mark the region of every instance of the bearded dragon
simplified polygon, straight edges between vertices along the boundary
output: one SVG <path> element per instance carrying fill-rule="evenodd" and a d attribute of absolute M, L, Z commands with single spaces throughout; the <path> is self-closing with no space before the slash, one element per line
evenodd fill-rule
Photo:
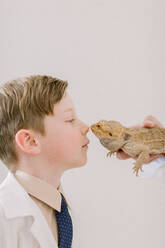
<path fill-rule="evenodd" d="M 142 166 L 147 158 L 149 154 L 158 154 L 165 153 L 165 128 L 155 127 L 148 128 L 144 127 L 139 127 L 129 128 L 125 127 L 119 122 L 111 120 L 110 121 L 104 120 L 100 120 L 98 123 L 91 125 L 91 129 L 94 134 L 99 140 L 102 145 L 110 151 L 106 155 L 109 156 L 116 153 L 120 150 L 124 151 L 127 154 L 132 157 L 138 156 L 133 168 L 133 172 L 138 176 L 139 168 L 142 172 Z"/>

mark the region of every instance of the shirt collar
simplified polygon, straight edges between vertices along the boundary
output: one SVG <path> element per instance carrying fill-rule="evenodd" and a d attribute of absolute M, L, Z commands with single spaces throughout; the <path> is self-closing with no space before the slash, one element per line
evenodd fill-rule
<path fill-rule="evenodd" d="M 17 170 L 14 175 L 18 181 L 23 187 L 27 192 L 29 194 L 33 196 L 47 204 L 53 208 L 60 212 L 61 210 L 61 192 L 63 195 L 63 190 L 61 186 L 61 184 L 57 189 L 43 180 L 42 180 L 39 178 L 26 173 L 24 171 L 18 170 Z"/>

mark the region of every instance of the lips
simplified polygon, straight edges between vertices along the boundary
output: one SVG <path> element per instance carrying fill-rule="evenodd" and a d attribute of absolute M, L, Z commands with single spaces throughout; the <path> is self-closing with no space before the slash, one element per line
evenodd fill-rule
<path fill-rule="evenodd" d="M 82 147 L 87 147 L 90 142 L 89 143 L 89 139 Z"/>

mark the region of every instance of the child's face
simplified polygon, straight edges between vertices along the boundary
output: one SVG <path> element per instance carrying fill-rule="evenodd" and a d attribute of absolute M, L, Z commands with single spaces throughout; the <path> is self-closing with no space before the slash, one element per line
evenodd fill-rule
<path fill-rule="evenodd" d="M 67 169 L 81 166 L 85 164 L 87 160 L 87 153 L 88 147 L 82 147 L 89 142 L 88 138 L 86 136 L 90 128 L 78 118 L 75 112 L 74 106 L 70 96 L 67 92 L 66 94 L 59 103 L 54 106 L 54 116 L 46 116 L 44 121 L 45 125 L 46 135 L 47 136 L 41 137 L 41 151 L 42 155 L 47 162 L 51 165 L 55 164 L 63 170 Z"/>

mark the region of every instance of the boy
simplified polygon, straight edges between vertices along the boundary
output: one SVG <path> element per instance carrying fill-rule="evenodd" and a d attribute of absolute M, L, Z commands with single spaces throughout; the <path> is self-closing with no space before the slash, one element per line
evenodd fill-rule
<path fill-rule="evenodd" d="M 9 172 L 6 178 L 0 186 L 0 248 L 30 248 L 36 247 L 47 248 L 69 248 L 73 247 L 73 224 L 60 183 L 61 176 L 66 170 L 77 167 L 83 166 L 87 160 L 87 152 L 89 140 L 86 136 L 90 128 L 77 117 L 71 97 L 67 92 L 67 87 L 68 83 L 59 79 L 48 76 L 37 75 L 25 78 L 16 79 L 1 86 L 0 95 L 0 124 L 1 128 L 0 135 L 1 140 L 0 145 L 0 158 L 5 165 L 9 168 Z"/>

